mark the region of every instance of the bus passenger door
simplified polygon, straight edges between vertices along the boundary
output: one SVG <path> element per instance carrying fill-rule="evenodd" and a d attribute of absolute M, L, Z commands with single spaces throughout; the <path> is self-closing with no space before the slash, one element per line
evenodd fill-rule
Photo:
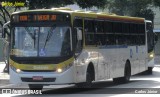
<path fill-rule="evenodd" d="M 83 19 L 79 17 L 75 17 L 74 19 L 73 28 L 73 35 L 72 33 L 73 41 L 73 45 L 74 57 L 76 61 L 75 62 L 74 69 L 75 67 L 74 71 L 75 69 L 74 73 L 75 71 L 74 75 L 74 79 L 76 83 L 83 82 L 84 82 L 86 77 L 85 73 L 86 75 L 85 70 L 85 65 L 81 65 L 80 63 L 85 59 L 86 59 L 87 55 L 86 54 L 83 50 Z"/>

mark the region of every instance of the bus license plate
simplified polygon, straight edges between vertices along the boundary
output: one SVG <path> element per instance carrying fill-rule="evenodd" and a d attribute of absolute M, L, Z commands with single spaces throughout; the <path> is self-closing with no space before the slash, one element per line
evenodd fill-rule
<path fill-rule="evenodd" d="M 33 76 L 32 79 L 35 80 L 43 80 L 43 76 Z"/>

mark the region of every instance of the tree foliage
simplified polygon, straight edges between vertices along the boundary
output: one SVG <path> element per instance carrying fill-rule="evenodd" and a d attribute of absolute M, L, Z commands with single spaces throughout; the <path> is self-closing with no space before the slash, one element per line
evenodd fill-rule
<path fill-rule="evenodd" d="M 107 2 L 107 0 L 75 0 L 75 1 L 77 4 L 78 5 L 82 8 L 90 8 L 94 6 L 100 8 L 104 8 L 106 6 Z"/>
<path fill-rule="evenodd" d="M 18 9 L 21 8 L 17 6 L 13 6 L 13 5 L 7 4 L 7 2 L 9 2 L 13 4 L 16 2 L 16 0 L 0 0 L 0 27 L 2 27 L 4 23 L 8 22 L 9 19 L 10 19 L 10 14 Z M 6 4 L 4 7 L 3 3 L 5 2 Z M 18 1 L 18 0 L 17 1 Z M 20 1 L 20 0 L 19 0 Z"/>
<path fill-rule="evenodd" d="M 10 14 L 16 11 L 21 9 L 21 7 L 25 7 L 26 5 L 25 3 L 25 6 L 15 6 L 14 4 L 17 2 L 22 2 L 27 3 L 25 1 L 27 0 L 0 0 L 0 28 L 2 28 L 4 24 L 8 22 L 10 19 Z M 5 6 L 4 4 L 5 2 Z"/>
<path fill-rule="evenodd" d="M 119 15 L 127 15 L 131 16 L 142 17 L 146 18 L 150 20 L 153 20 L 154 16 L 154 14 L 152 10 L 149 8 L 152 6 L 153 2 L 152 0 L 110 0 L 110 2 L 109 7 L 108 7 L 110 11 Z"/>
<path fill-rule="evenodd" d="M 125 15 L 126 11 L 127 12 L 129 4 L 129 0 L 109 0 L 109 3 L 108 8 L 110 12 L 115 13 L 119 15 Z"/>
<path fill-rule="evenodd" d="M 154 5 L 160 7 L 160 0 L 153 0 Z"/>
<path fill-rule="evenodd" d="M 153 12 L 150 8 L 151 5 L 153 4 L 160 7 L 160 0 L 0 0 L 0 2 L 4 1 L 9 2 L 25 2 L 25 6 L 23 7 L 27 7 L 29 9 L 46 9 L 54 7 L 63 7 L 67 5 L 76 4 L 80 6 L 82 8 L 89 8 L 93 7 L 102 8 L 108 8 L 110 12 L 120 15 L 141 16 L 146 17 L 150 16 L 152 18 L 154 17 L 154 13 Z M 2 26 L 6 21 L 7 23 L 8 18 L 10 18 L 10 13 L 14 12 L 15 11 L 21 7 L 17 7 L 13 6 L 12 7 L 6 6 L 4 7 L 0 6 L 0 26 Z"/>
<path fill-rule="evenodd" d="M 67 5 L 74 4 L 74 0 L 28 0 L 29 2 L 29 9 L 46 9 L 54 7 L 62 7 Z"/>

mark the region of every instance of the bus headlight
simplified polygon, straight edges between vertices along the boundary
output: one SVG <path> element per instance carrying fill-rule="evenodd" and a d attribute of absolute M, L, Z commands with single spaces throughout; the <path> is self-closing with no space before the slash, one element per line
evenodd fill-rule
<path fill-rule="evenodd" d="M 10 68 L 17 73 L 20 73 L 22 71 L 20 69 L 16 69 L 14 66 L 10 65 Z"/>
<path fill-rule="evenodd" d="M 19 73 L 22 71 L 20 69 L 16 69 L 16 72 Z"/>
<path fill-rule="evenodd" d="M 150 56 L 148 57 L 153 58 L 154 56 L 154 54 L 150 54 Z"/>
<path fill-rule="evenodd" d="M 60 69 L 59 67 L 57 70 L 58 73 L 61 73 L 62 71 L 61 67 Z"/>
<path fill-rule="evenodd" d="M 61 73 L 65 71 L 70 68 L 73 64 L 74 63 L 72 63 L 68 65 L 63 68 L 58 68 L 55 70 L 59 73 Z"/>

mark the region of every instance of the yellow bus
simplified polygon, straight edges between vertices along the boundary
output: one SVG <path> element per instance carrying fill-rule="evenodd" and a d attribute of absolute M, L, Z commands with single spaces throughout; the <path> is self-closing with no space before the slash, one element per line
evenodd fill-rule
<path fill-rule="evenodd" d="M 113 14 L 109 14 L 101 12 L 97 13 L 89 11 L 77 11 L 71 10 L 67 8 L 55 8 L 51 9 L 47 9 L 31 10 L 12 13 L 10 23 L 11 29 L 10 38 L 11 47 L 9 63 L 10 82 L 14 84 L 28 84 L 30 89 L 42 89 L 44 85 L 74 84 L 79 87 L 92 87 L 92 81 L 98 81 L 113 78 L 113 82 L 124 83 L 129 82 L 130 76 L 141 72 L 147 70 L 148 66 L 147 65 L 148 60 L 147 53 L 147 41 L 145 27 L 145 19 L 143 18 L 132 17 L 124 16 L 120 16 Z"/>

